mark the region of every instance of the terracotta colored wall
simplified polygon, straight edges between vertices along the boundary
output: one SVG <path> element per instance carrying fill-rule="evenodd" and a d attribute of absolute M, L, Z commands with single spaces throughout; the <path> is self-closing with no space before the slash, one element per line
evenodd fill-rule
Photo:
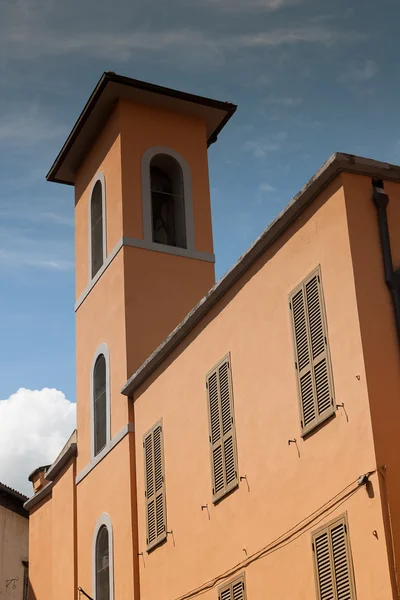
<path fill-rule="evenodd" d="M 29 527 L 29 575 L 33 597 L 33 600 L 54 600 L 52 584 L 53 552 L 57 553 L 61 549 L 57 549 L 53 546 L 52 529 L 52 525 L 53 521 L 51 496 L 47 498 L 30 512 Z"/>
<path fill-rule="evenodd" d="M 400 454 L 398 425 L 400 421 L 400 366 L 399 343 L 396 332 L 393 308 L 389 291 L 384 281 L 383 261 L 380 243 L 376 208 L 372 200 L 372 187 L 370 179 L 354 175 L 346 175 L 346 202 L 357 295 L 357 299 L 366 369 L 377 460 L 378 466 L 387 465 L 380 480 L 383 498 L 383 507 L 388 520 L 387 502 L 390 503 L 391 518 L 396 556 L 396 565 L 400 564 L 400 481 L 398 475 L 400 471 Z M 390 199 L 387 213 L 390 230 L 394 268 L 400 267 L 400 237 L 399 233 L 400 213 L 400 184 L 385 182 L 385 190 Z"/>
<path fill-rule="evenodd" d="M 52 490 L 52 546 L 54 550 L 52 557 L 52 590 L 58 600 L 73 600 L 77 594 L 76 565 L 76 514 L 75 491 L 75 464 L 71 463 L 58 479 Z"/>
<path fill-rule="evenodd" d="M 29 523 L 28 519 L 0 505 L 0 597 L 8 598 L 11 600 L 21 600 L 23 596 L 24 574 L 24 568 L 22 561 L 28 560 L 28 537 Z M 17 580 L 6 587 L 6 580 L 17 579 Z"/>
<path fill-rule="evenodd" d="M 109 349 L 110 359 L 111 417 L 111 435 L 115 436 L 128 421 L 128 402 L 119 392 L 127 377 L 126 358 L 124 277 L 123 254 L 121 250 L 91 291 L 89 295 L 76 312 L 76 365 L 77 399 L 78 457 L 78 473 L 90 462 L 90 373 L 93 358 L 97 349 L 101 343 L 106 343 Z"/>
<path fill-rule="evenodd" d="M 78 454 L 77 465 L 78 475 L 90 461 L 90 370 L 95 351 L 101 343 L 106 343 L 110 352 L 111 437 L 115 436 L 132 418 L 132 405 L 119 391 L 127 378 L 168 334 L 214 283 L 214 267 L 213 263 L 124 246 L 109 265 L 76 312 L 76 337 Z M 200 120 L 129 103 L 120 103 L 77 174 L 76 189 L 76 214 L 77 298 L 88 283 L 88 232 L 89 198 L 94 176 L 100 170 L 106 176 L 107 254 L 123 236 L 143 238 L 142 222 L 141 159 L 146 149 L 154 145 L 169 146 L 182 154 L 189 164 L 192 172 L 196 249 L 212 253 L 212 239 L 205 127 Z M 138 594 L 138 582 L 133 570 L 137 564 L 137 547 L 132 515 L 136 514 L 135 482 L 132 478 L 134 454 L 133 434 L 128 435 L 77 485 L 78 585 L 90 593 L 92 589 L 92 549 L 94 528 L 101 513 L 107 513 L 113 523 L 115 551 L 115 598 L 128 598 Z"/>
<path fill-rule="evenodd" d="M 127 358 L 128 362 L 127 377 L 131 375 L 150 355 L 153 350 L 164 340 L 213 285 L 214 281 L 214 265 L 209 262 L 140 249 L 128 247 L 124 249 L 126 322 L 127 340 Z"/>
<path fill-rule="evenodd" d="M 124 235 L 130 237 L 143 238 L 142 217 L 141 175 L 141 160 L 145 151 L 154 146 L 165 146 L 178 152 L 189 164 L 192 177 L 194 222 L 195 228 L 195 244 L 197 250 L 212 253 L 213 249 L 209 184 L 206 130 L 205 123 L 199 118 L 170 111 L 125 101 L 120 101 L 121 120 L 122 180 L 124 200 L 123 214 L 124 222 Z"/>
<path fill-rule="evenodd" d="M 133 525 L 132 521 L 131 468 L 129 446 L 129 436 L 126 436 L 97 466 L 87 477 L 80 482 L 77 488 L 78 526 L 78 584 L 90 594 L 94 593 L 92 587 L 92 548 L 94 531 L 98 519 L 102 513 L 107 513 L 112 521 L 114 541 L 114 571 L 115 589 L 114 598 L 131 598 L 135 596 L 133 576 L 134 570 L 134 563 L 137 557 L 133 555 Z"/>
<path fill-rule="evenodd" d="M 278 241 L 225 296 L 173 354 L 164 366 L 136 393 L 135 418 L 138 484 L 139 550 L 146 555 L 140 564 L 142 600 L 176 598 L 230 568 L 245 558 L 263 547 L 327 502 L 363 473 L 375 469 L 375 458 L 346 210 L 341 178 L 337 178 Z M 300 423 L 288 303 L 289 292 L 319 264 L 321 266 L 337 404 L 344 403 L 346 411 L 339 409 L 333 418 L 304 440 L 300 436 Z M 374 498 L 359 488 L 348 500 L 314 524 L 312 530 L 347 510 L 358 597 L 364 600 L 385 600 L 392 597 L 378 479 L 376 474 L 371 477 Z M 212 500 L 205 374 L 229 351 L 231 356 L 238 452 L 239 476 L 247 476 L 237 490 L 214 506 Z M 302 600 L 316 596 L 312 563 L 311 534 L 308 530 L 294 542 L 246 568 L 248 599 L 267 596 Z M 163 421 L 168 529 L 174 531 L 165 544 L 146 554 L 142 441 L 144 433 L 162 416 Z M 297 437 L 300 455 L 287 442 Z M 201 597 L 216 598 L 216 591 L 212 590 Z M 208 503 L 210 518 L 200 507 Z"/>
<path fill-rule="evenodd" d="M 121 236 L 122 226 L 122 195 L 121 162 L 120 115 L 117 107 L 99 135 L 95 143 L 77 173 L 75 184 L 75 238 L 76 298 L 78 298 L 89 282 L 89 198 L 94 178 L 98 172 L 102 172 L 105 178 L 106 186 L 106 241 L 107 255 L 111 252 Z"/>

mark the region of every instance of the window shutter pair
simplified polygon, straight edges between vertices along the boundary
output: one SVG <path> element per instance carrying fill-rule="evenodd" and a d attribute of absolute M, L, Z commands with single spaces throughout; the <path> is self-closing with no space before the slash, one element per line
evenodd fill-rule
<path fill-rule="evenodd" d="M 211 450 L 211 458 L 213 494 L 213 501 L 217 500 L 238 485 L 236 440 L 234 418 L 233 403 L 232 380 L 229 355 L 227 356 L 207 375 L 206 382 L 208 401 L 209 422 L 210 434 L 209 438 Z"/>
<path fill-rule="evenodd" d="M 166 514 L 165 491 L 164 460 L 162 430 L 161 423 L 157 423 L 144 437 L 145 480 L 146 512 L 147 536 L 147 545 L 148 549 L 154 546 L 166 537 Z"/>
<path fill-rule="evenodd" d="M 329 352 L 327 329 L 321 282 L 320 269 L 318 268 L 295 289 L 290 296 L 290 306 L 295 352 L 295 364 L 297 375 L 300 406 L 302 434 L 304 435 L 332 414 L 335 409 L 334 402 L 333 383 Z"/>
<path fill-rule="evenodd" d="M 355 591 L 354 580 L 350 556 L 346 519 L 342 517 L 317 532 L 313 536 L 313 548 L 317 590 L 318 594 L 318 600 L 355 600 Z"/>
<path fill-rule="evenodd" d="M 245 587 L 244 577 L 241 576 L 220 589 L 219 592 L 219 600 L 246 600 Z"/>

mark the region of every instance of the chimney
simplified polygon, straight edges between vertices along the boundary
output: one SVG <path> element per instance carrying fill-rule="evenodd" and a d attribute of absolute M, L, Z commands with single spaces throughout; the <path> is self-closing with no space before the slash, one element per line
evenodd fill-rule
<path fill-rule="evenodd" d="M 30 474 L 28 479 L 32 482 L 34 493 L 36 493 L 42 489 L 49 481 L 45 478 L 45 472 L 51 465 L 47 465 L 38 467 Z"/>

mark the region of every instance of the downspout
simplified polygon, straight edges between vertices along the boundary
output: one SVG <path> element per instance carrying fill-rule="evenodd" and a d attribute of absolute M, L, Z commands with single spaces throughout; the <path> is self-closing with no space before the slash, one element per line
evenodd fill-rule
<path fill-rule="evenodd" d="M 383 185 L 383 181 L 379 180 L 372 180 L 373 190 L 373 200 L 377 208 L 379 231 L 383 258 L 385 281 L 391 293 L 399 345 L 400 343 L 400 269 L 393 271 L 393 263 L 391 249 L 388 223 L 387 216 L 387 206 L 389 202 L 389 196 L 384 192 Z"/>

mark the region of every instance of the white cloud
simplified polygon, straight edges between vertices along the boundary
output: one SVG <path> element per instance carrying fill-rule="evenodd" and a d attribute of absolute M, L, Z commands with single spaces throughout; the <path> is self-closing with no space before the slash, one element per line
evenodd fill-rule
<path fill-rule="evenodd" d="M 58 239 L 43 238 L 38 235 L 34 237 L 32 233 L 29 229 L 20 229 L 16 227 L 12 227 L 0 226 L 0 271 L 4 269 L 14 273 L 16 269 L 30 267 L 55 270 L 70 270 L 74 267 L 74 263 L 72 254 L 73 250 L 71 242 L 67 239 L 58 238 Z"/>
<path fill-rule="evenodd" d="M 284 107 L 295 107 L 301 104 L 302 102 L 302 98 L 298 97 L 285 96 L 281 97 L 273 96 L 272 95 L 268 98 L 268 102 Z"/>
<path fill-rule="evenodd" d="M 356 80 L 361 81 L 366 81 L 372 78 L 377 74 L 379 70 L 378 65 L 374 60 L 368 59 L 363 62 L 355 63 L 354 62 L 349 64 L 344 72 L 339 75 L 338 80 L 343 82 Z"/>
<path fill-rule="evenodd" d="M 243 148 L 246 152 L 250 152 L 255 158 L 264 158 L 267 153 L 277 151 L 281 149 L 284 143 L 287 139 L 287 132 L 282 131 L 270 136 L 268 139 L 256 140 L 249 140 L 244 143 Z"/>
<path fill-rule="evenodd" d="M 265 193 L 274 192 L 277 190 L 274 187 L 267 183 L 261 183 L 258 188 L 258 191 L 262 193 Z"/>
<path fill-rule="evenodd" d="M 0 481 L 27 495 L 32 495 L 32 487 L 28 479 L 30 472 L 39 466 L 52 463 L 59 453 L 76 425 L 76 405 L 68 400 L 62 392 L 55 389 L 30 390 L 22 388 L 5 400 L 0 400 Z"/>
<path fill-rule="evenodd" d="M 20 146 L 32 148 L 40 143 L 59 138 L 65 134 L 65 127 L 61 126 L 42 114 L 40 112 L 37 106 L 27 104 L 20 106 L 12 112 L 2 114 L 0 120 L 0 142 L 8 146 Z"/>

